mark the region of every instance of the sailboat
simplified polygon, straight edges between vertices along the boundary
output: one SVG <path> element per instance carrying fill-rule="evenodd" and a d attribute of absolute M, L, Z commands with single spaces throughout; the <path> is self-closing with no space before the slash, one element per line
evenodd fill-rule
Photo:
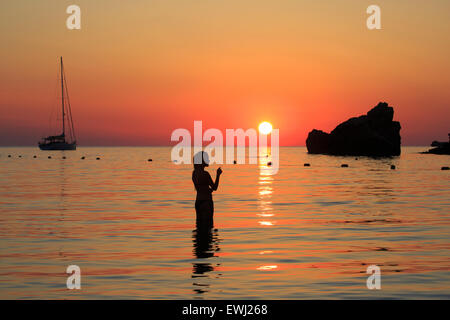
<path fill-rule="evenodd" d="M 54 136 L 49 136 L 44 138 L 38 143 L 40 150 L 76 150 L 76 141 L 71 110 L 67 87 L 66 78 L 64 72 L 63 60 L 60 56 L 60 71 L 61 93 L 62 126 L 62 134 Z"/>

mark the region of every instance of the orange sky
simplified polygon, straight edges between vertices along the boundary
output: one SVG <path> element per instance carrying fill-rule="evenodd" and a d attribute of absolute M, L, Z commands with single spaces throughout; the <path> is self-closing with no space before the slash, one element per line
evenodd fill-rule
<path fill-rule="evenodd" d="M 0 55 L 0 145 L 35 145 L 40 137 L 48 133 L 51 110 L 57 107 L 57 79 L 58 55 L 64 57 L 76 131 L 79 145 L 169 145 L 171 132 L 178 127 L 193 130 L 193 120 L 203 120 L 203 128 L 256 128 L 259 122 L 267 120 L 280 130 L 281 145 L 304 145 L 307 133 L 314 128 L 330 131 L 339 123 L 352 116 L 363 114 L 380 101 L 386 101 L 395 108 L 395 117 L 402 125 L 402 141 L 404 145 L 428 145 L 433 139 L 446 140 L 449 131 L 450 103 L 450 2 L 445 0 L 423 1 L 373 1 L 351 0 L 336 1 L 266 0 L 216 0 L 150 0 L 120 1 L 116 0 L 76 1 L 46 0 L 35 1 L 17 0 L 0 3 L 0 32 L 2 43 Z M 382 30 L 369 31 L 366 27 L 366 6 L 376 3 L 381 6 L 382 14 Z M 82 9 L 82 30 L 66 30 L 66 7 L 75 3 Z"/>

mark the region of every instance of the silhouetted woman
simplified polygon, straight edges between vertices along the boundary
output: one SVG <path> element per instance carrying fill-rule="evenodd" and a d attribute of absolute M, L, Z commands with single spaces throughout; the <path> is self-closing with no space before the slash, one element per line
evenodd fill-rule
<path fill-rule="evenodd" d="M 213 220 L 214 206 L 212 196 L 212 192 L 217 190 L 222 172 L 221 168 L 217 168 L 216 181 L 214 183 L 209 173 L 205 171 L 205 167 L 209 166 L 209 157 L 207 153 L 203 151 L 200 151 L 194 157 L 194 169 L 192 175 L 192 179 L 197 193 L 195 205 L 197 223 L 197 227 L 213 227 Z"/>

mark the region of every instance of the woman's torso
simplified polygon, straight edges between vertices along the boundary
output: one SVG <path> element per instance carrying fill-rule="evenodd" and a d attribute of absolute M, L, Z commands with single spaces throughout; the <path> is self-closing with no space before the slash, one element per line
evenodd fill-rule
<path fill-rule="evenodd" d="M 192 175 L 192 179 L 194 183 L 197 190 L 197 193 L 196 200 L 212 200 L 212 191 L 210 186 L 211 178 L 208 172 L 204 171 L 196 170 L 194 170 Z"/>

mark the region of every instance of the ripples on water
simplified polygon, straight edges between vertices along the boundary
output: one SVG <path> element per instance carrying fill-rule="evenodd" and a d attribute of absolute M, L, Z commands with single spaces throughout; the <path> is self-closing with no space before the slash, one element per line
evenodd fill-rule
<path fill-rule="evenodd" d="M 450 298 L 450 192 L 449 173 L 439 168 L 449 165 L 449 157 L 417 154 L 425 148 L 403 148 L 402 157 L 392 159 L 346 158 L 307 154 L 305 148 L 282 148 L 280 170 L 276 176 L 267 175 L 264 165 L 225 165 L 220 187 L 215 196 L 215 230 L 196 230 L 194 204 L 195 193 L 191 180 L 191 166 L 173 164 L 170 160 L 170 148 L 147 148 L 80 148 L 76 151 L 66 152 L 45 152 L 30 148 L 0 148 L 0 298 L 62 298 L 235 299 L 372 298 Z M 66 267 L 73 264 L 81 266 L 81 290 L 66 289 Z M 381 290 L 368 290 L 366 269 L 371 263 L 381 267 Z M 340 168 L 341 163 L 348 163 L 350 168 Z M 398 170 L 389 170 L 392 163 Z M 212 174 L 217 166 L 208 168 Z"/>

